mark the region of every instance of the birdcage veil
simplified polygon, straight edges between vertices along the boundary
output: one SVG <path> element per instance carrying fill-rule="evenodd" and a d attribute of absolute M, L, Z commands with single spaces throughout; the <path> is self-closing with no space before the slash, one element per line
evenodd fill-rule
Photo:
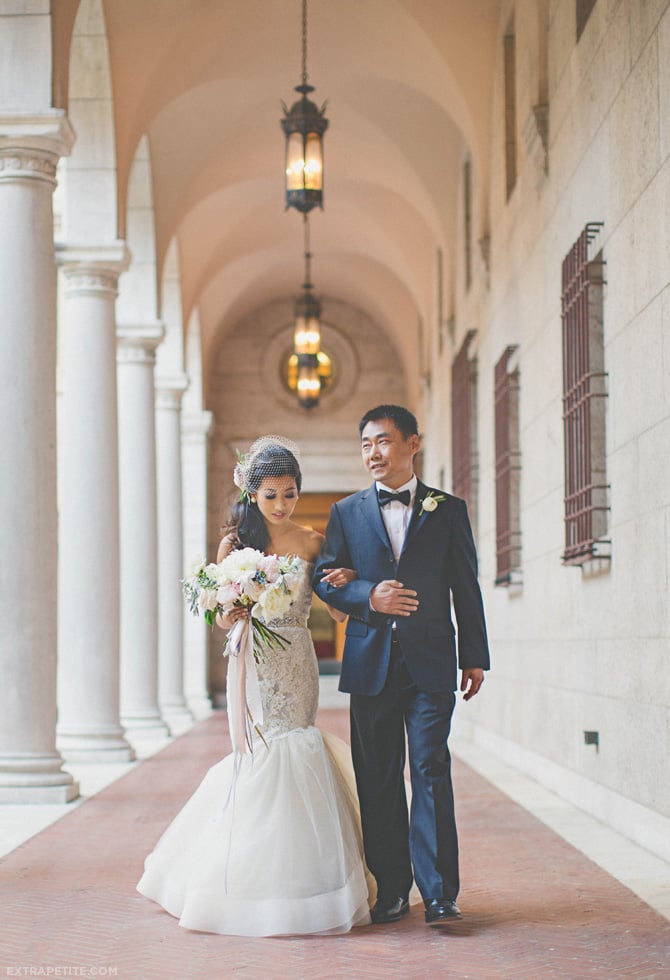
<path fill-rule="evenodd" d="M 268 477 L 290 475 L 300 478 L 300 452 L 296 443 L 280 435 L 266 435 L 256 440 L 245 454 L 239 453 L 233 476 L 235 485 L 241 490 L 241 500 L 256 491 L 262 480 Z"/>

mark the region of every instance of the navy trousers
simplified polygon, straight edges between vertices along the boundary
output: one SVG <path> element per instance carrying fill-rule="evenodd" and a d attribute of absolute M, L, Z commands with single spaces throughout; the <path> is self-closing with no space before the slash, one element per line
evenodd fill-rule
<path fill-rule="evenodd" d="M 408 895 L 414 877 L 424 899 L 441 898 L 454 901 L 459 891 L 458 847 L 451 776 L 451 760 L 447 743 L 456 696 L 450 691 L 432 693 L 419 691 L 409 675 L 399 645 L 393 642 L 389 673 L 383 690 L 376 696 L 350 695 L 352 753 L 360 802 L 366 862 L 377 882 L 381 899 Z M 405 759 L 405 731 L 407 735 L 412 793 L 411 811 L 408 817 L 404 777 Z"/>

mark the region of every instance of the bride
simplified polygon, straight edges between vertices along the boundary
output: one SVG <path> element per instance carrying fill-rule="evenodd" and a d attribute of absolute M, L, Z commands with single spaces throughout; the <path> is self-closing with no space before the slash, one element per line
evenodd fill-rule
<path fill-rule="evenodd" d="M 247 936 L 342 933 L 370 921 L 367 871 L 364 865 L 359 816 L 348 746 L 314 726 L 318 702 L 318 674 L 316 658 L 307 622 L 311 601 L 311 573 L 323 536 L 292 521 L 302 482 L 295 445 L 280 437 L 268 436 L 256 441 L 235 470 L 235 481 L 242 491 L 216 558 L 219 562 L 236 547 L 251 547 L 269 554 L 299 556 L 303 576 L 299 594 L 286 615 L 267 624 L 290 642 L 283 651 L 269 650 L 257 669 L 263 712 L 262 733 L 254 736 L 253 753 L 227 757 L 213 766 L 149 855 L 137 890 L 179 919 L 179 925 L 192 930 Z M 345 569 L 331 569 L 324 579 L 342 585 L 353 573 Z M 240 608 L 218 623 L 227 629 L 248 612 Z"/>

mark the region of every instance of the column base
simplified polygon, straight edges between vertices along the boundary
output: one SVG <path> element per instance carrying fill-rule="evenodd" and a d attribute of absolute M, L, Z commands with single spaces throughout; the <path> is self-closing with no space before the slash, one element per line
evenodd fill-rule
<path fill-rule="evenodd" d="M 202 720 L 211 716 L 213 709 L 209 696 L 204 695 L 186 695 L 186 701 L 189 709 L 196 721 Z"/>
<path fill-rule="evenodd" d="M 155 739 L 168 738 L 170 734 L 168 727 L 160 715 L 153 715 L 149 716 L 145 715 L 122 715 L 120 720 L 125 732 L 126 737 L 133 745 L 136 739 Z"/>
<path fill-rule="evenodd" d="M 59 754 L 47 755 L 35 755 L 28 753 L 17 753 L 16 755 L 0 756 L 0 803 L 24 803 L 29 804 L 70 802 L 79 796 L 79 786 L 70 773 L 60 769 L 63 761 Z"/>
<path fill-rule="evenodd" d="M 45 786 L 4 787 L 0 784 L 0 804 L 21 804 L 25 805 L 48 804 L 61 804 L 71 802 L 79 797 L 79 784 L 73 781 L 71 784 L 51 787 Z"/>
<path fill-rule="evenodd" d="M 131 745 L 125 738 L 121 728 L 116 727 L 108 732 L 92 731 L 83 729 L 78 732 L 71 730 L 57 731 L 57 747 L 64 759 L 69 762 L 115 762 L 129 762 L 135 760 L 135 755 Z"/>
<path fill-rule="evenodd" d="M 185 703 L 178 705 L 161 705 L 161 714 L 170 731 L 171 736 L 181 734 L 193 725 L 194 718 L 190 710 L 187 708 Z"/>

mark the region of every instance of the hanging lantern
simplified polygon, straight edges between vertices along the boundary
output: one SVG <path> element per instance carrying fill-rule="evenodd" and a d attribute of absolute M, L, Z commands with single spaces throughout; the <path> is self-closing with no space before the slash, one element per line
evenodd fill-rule
<path fill-rule="evenodd" d="M 286 137 L 285 170 L 285 194 L 286 208 L 293 207 L 304 214 L 316 206 L 323 208 L 323 136 L 328 126 L 328 120 L 324 117 L 326 103 L 320 108 L 306 97 L 315 90 L 307 81 L 307 0 L 303 0 L 302 29 L 302 83 L 294 88 L 302 96 L 289 110 L 283 101 L 284 116 L 281 125 Z"/>
<path fill-rule="evenodd" d="M 307 93 L 314 90 L 312 86 L 302 85 L 296 87 L 296 91 L 303 93 L 302 98 L 294 104 L 290 110 L 284 105 L 285 117 L 281 122 L 286 138 L 285 191 L 286 208 L 293 207 L 305 214 L 316 206 L 323 208 L 323 134 L 328 126 L 328 120 L 324 118 L 325 104 L 320 111 L 317 106 L 307 98 Z"/>
<path fill-rule="evenodd" d="M 317 370 L 320 382 L 319 399 L 329 388 L 334 381 L 334 372 L 332 359 L 325 351 L 320 350 L 317 355 Z M 288 390 L 297 395 L 298 389 L 299 361 L 298 355 L 294 352 L 289 352 L 282 363 L 282 377 Z"/>

